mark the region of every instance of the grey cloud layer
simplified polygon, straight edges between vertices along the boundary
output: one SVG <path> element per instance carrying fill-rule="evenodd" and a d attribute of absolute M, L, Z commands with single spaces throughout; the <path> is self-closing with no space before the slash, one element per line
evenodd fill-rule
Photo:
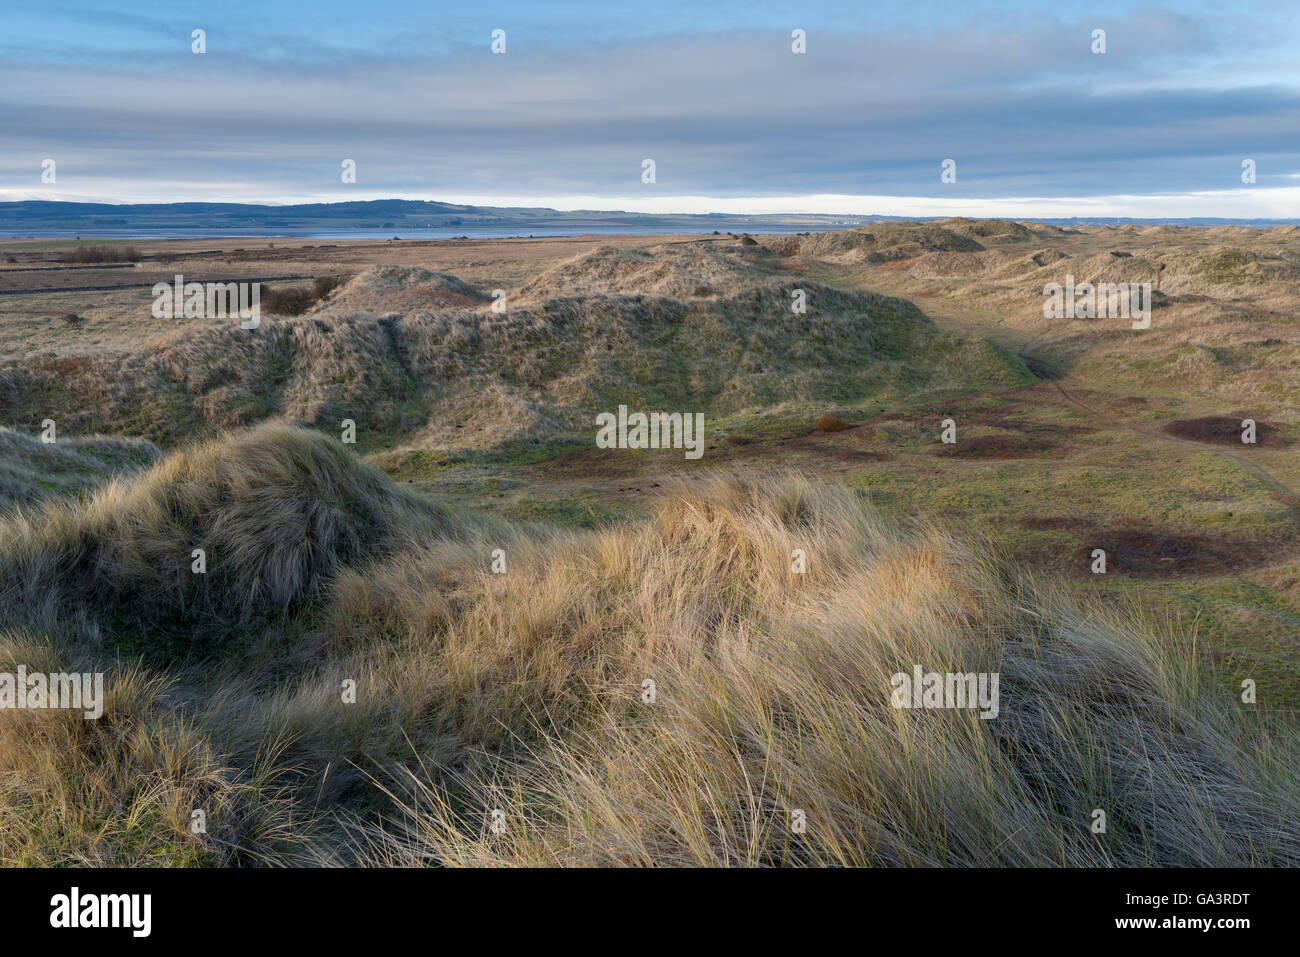
<path fill-rule="evenodd" d="M 330 65 L 272 65 L 223 51 L 212 39 L 207 56 L 186 55 L 134 69 L 32 69 L 27 65 L 0 65 L 0 126 L 6 131 L 0 187 L 39 189 L 39 161 L 48 155 L 60 162 L 60 185 L 72 190 L 77 182 L 193 183 L 190 198 L 203 198 L 203 183 L 244 184 L 246 198 L 346 190 L 337 179 L 340 159 L 358 160 L 360 187 L 393 192 L 624 195 L 640 188 L 640 160 L 656 159 L 660 191 L 704 195 L 791 195 L 826 192 L 940 196 L 940 160 L 956 158 L 962 196 L 1065 195 L 1232 188 L 1245 155 L 1260 161 L 1260 184 L 1300 169 L 1300 94 L 1281 82 L 1227 90 L 1200 84 L 1196 66 L 1218 64 L 1243 38 L 1240 25 L 1210 33 L 1206 24 L 1158 11 L 1109 27 L 1110 55 L 1095 58 L 1087 52 L 1087 31 L 1038 21 L 1014 30 L 956 31 L 935 36 L 810 35 L 808 55 L 791 55 L 787 35 L 745 33 L 608 45 L 579 52 L 535 50 L 514 43 L 503 57 L 483 51 L 426 59 L 353 58 Z"/>

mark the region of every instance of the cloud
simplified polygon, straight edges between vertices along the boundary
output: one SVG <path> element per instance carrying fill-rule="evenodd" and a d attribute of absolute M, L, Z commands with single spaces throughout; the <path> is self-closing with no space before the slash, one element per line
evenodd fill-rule
<path fill-rule="evenodd" d="M 940 203 L 947 212 L 1046 196 L 1084 208 L 1108 196 L 1149 197 L 1152 210 L 1235 189 L 1243 157 L 1258 161 L 1259 198 L 1300 170 L 1300 91 L 1287 79 L 1268 19 L 1144 10 L 1105 18 L 1110 53 L 1089 54 L 1089 19 L 974 17 L 921 29 L 810 31 L 807 55 L 791 54 L 788 30 L 734 30 L 535 45 L 513 40 L 505 56 L 493 56 L 486 43 L 421 56 L 405 48 L 392 57 L 353 51 L 331 61 L 318 41 L 302 40 L 311 50 L 272 60 L 212 43 L 203 57 L 179 51 L 134 67 L 66 66 L 33 74 L 30 63 L 0 64 L 0 122 L 7 134 L 0 189 L 47 195 L 163 200 L 355 199 L 366 196 L 512 197 L 528 205 L 558 205 L 557 197 L 588 196 L 593 206 L 699 196 L 715 203 L 776 197 L 850 196 L 889 202 Z M 40 186 L 40 161 L 49 156 L 60 163 L 56 187 Z M 339 182 L 339 164 L 348 157 L 359 165 L 356 187 Z M 1231 63 L 1244 62 L 1251 51 L 1250 83 L 1235 83 Z M 656 159 L 658 183 L 640 184 L 642 159 Z M 940 162 L 957 160 L 957 183 L 940 183 Z"/>

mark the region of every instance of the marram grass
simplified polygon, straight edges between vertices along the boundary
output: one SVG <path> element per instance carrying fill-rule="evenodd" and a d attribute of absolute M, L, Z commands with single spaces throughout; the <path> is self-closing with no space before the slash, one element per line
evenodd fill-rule
<path fill-rule="evenodd" d="M 1297 737 L 1292 719 L 1213 681 L 1189 633 L 1145 620 L 1138 609 L 1079 608 L 983 547 L 930 528 L 886 524 L 855 492 L 786 475 L 761 481 L 720 474 L 667 492 L 653 521 L 580 534 L 459 515 L 395 486 L 328 437 L 273 423 L 175 454 L 86 498 L 20 512 L 0 520 L 0 666 L 107 672 L 107 710 L 97 723 L 66 713 L 0 712 L 0 860 L 7 864 L 247 865 L 1022 866 L 1295 865 L 1300 859 Z M 890 677 L 918 665 L 931 672 L 998 673 L 1001 707 L 990 721 L 971 710 L 893 708 Z M 206 576 L 188 571 L 193 543 L 210 545 Z M 492 572 L 495 548 L 504 552 L 505 573 Z"/>

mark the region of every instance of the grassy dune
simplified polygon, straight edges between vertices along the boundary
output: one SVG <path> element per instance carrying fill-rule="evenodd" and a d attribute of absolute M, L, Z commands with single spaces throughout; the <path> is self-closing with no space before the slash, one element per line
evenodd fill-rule
<path fill-rule="evenodd" d="M 668 247 L 634 255 L 604 248 L 561 264 L 510 295 L 504 314 L 486 309 L 488 299 L 454 277 L 417 268 L 375 266 L 358 275 L 306 316 L 266 316 L 255 331 L 218 319 L 185 326 L 127 349 L 34 358 L 0 370 L 0 407 L 14 425 L 54 418 L 68 435 L 91 431 L 147 437 L 164 445 L 278 416 L 334 432 L 349 417 L 369 448 L 400 440 L 419 446 L 495 449 L 509 443 L 586 440 L 593 415 L 627 402 L 631 407 L 668 406 L 706 412 L 711 418 L 761 416 L 781 407 L 815 415 L 825 403 L 860 403 L 867 399 L 1025 384 L 1033 379 L 1020 360 L 980 338 L 945 334 L 911 303 L 869 293 L 843 292 L 707 250 Z M 806 295 L 806 313 L 791 311 L 796 289 Z"/>
<path fill-rule="evenodd" d="M 1204 668 L 1192 635 L 1151 625 L 1133 612 L 1075 606 L 989 551 L 928 526 L 891 526 L 848 489 L 817 486 L 795 475 L 763 480 L 718 474 L 666 492 L 652 519 L 585 533 L 491 521 L 400 489 L 326 436 L 274 423 L 185 450 L 90 494 L 0 518 L 0 670 L 104 670 L 109 701 L 100 721 L 55 712 L 0 712 L 0 863 L 226 864 L 363 863 L 518 864 L 1259 865 L 1300 863 L 1300 757 L 1291 720 L 1245 705 Z M 890 675 L 920 665 L 927 671 L 999 672 L 1000 716 L 984 721 L 971 711 L 891 708 Z M 207 549 L 208 574 L 189 571 L 194 547 Z M 793 550 L 807 553 L 807 573 L 791 572 Z M 1094 810 L 1106 812 L 1106 833 L 1091 832 Z M 805 812 L 806 832 L 790 830 L 793 811 Z M 205 812 L 206 832 L 190 828 L 194 809 Z M 496 548 L 504 551 L 505 573 L 491 570 Z"/>

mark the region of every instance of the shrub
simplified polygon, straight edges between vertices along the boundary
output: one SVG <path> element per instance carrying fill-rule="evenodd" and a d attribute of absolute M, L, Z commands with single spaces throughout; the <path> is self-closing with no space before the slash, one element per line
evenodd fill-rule
<path fill-rule="evenodd" d="M 316 277 L 313 283 L 313 291 L 317 299 L 320 300 L 327 298 L 330 293 L 341 285 L 344 281 L 342 277 L 334 276 Z"/>
<path fill-rule="evenodd" d="M 817 419 L 814 426 L 816 430 L 826 432 L 833 432 L 842 431 L 851 427 L 849 425 L 834 415 L 825 414 Z"/>
<path fill-rule="evenodd" d="M 87 263 L 133 262 L 141 261 L 142 256 L 138 249 L 133 246 L 112 247 L 108 246 L 79 246 L 66 253 L 63 258 L 63 262 L 80 264 Z"/>
<path fill-rule="evenodd" d="M 261 304 L 270 312 L 285 315 L 297 316 L 305 313 L 314 306 L 317 300 L 310 289 L 295 287 L 283 289 L 272 289 L 263 285 L 260 298 Z"/>

